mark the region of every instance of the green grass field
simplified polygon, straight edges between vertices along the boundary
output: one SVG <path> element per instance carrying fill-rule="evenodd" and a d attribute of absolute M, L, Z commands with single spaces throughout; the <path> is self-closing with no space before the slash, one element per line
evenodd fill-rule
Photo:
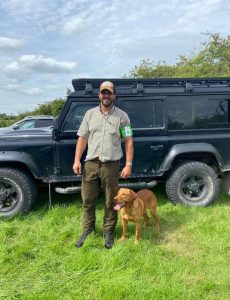
<path fill-rule="evenodd" d="M 215 205 L 205 208 L 188 208 L 179 205 L 175 206 L 168 202 L 162 188 L 159 184 L 154 190 L 158 198 L 158 213 L 161 225 L 161 233 L 157 233 L 151 221 L 151 226 L 142 229 L 142 239 L 140 245 L 134 246 L 134 224 L 129 224 L 128 233 L 128 240 L 122 243 L 117 242 L 121 235 L 121 223 L 119 219 L 115 234 L 116 238 L 115 247 L 111 250 L 105 249 L 102 233 L 103 207 L 103 197 L 97 203 L 97 232 L 87 240 L 84 246 L 80 250 L 74 247 L 75 241 L 81 233 L 81 218 L 82 214 L 81 199 L 79 195 L 66 196 L 56 195 L 54 199 L 52 209 L 48 210 L 48 193 L 43 189 L 40 193 L 40 199 L 34 210 L 27 216 L 18 216 L 10 220 L 0 220 L 0 298 L 5 299 L 193 299 L 230 299 L 230 197 L 221 193 Z"/>

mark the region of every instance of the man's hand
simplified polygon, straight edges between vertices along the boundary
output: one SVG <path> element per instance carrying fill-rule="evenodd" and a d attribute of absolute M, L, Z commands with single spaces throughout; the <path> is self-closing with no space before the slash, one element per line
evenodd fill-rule
<path fill-rule="evenodd" d="M 80 175 L 82 170 L 81 169 L 81 162 L 79 161 L 75 161 L 77 162 L 74 162 L 73 168 L 73 172 L 77 175 Z"/>
<path fill-rule="evenodd" d="M 127 165 L 122 169 L 121 176 L 121 177 L 125 179 L 129 177 L 131 174 L 131 166 Z"/>

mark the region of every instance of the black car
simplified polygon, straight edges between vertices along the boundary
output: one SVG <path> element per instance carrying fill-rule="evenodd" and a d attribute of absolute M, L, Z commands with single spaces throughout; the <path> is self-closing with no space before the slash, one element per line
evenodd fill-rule
<path fill-rule="evenodd" d="M 157 181 L 165 181 L 168 198 L 174 203 L 183 203 L 190 206 L 207 206 L 217 198 L 221 178 L 228 193 L 230 184 L 230 154 L 229 150 L 230 138 L 230 78 L 179 78 L 175 79 L 110 79 L 115 83 L 117 95 L 115 105 L 128 113 L 132 124 L 134 136 L 134 157 L 132 174 L 128 181 L 121 181 L 119 186 L 127 186 L 132 188 L 153 187 Z M 89 109 L 98 105 L 98 92 L 99 86 L 103 79 L 77 79 L 73 81 L 74 92 L 70 94 L 59 117 L 55 119 L 52 132 L 27 135 L 17 131 L 17 135 L 7 136 L 0 136 L 0 216 L 11 216 L 20 211 L 29 211 L 36 200 L 36 184 L 40 181 L 48 184 L 50 188 L 54 186 L 56 191 L 62 193 L 72 193 L 80 190 L 81 176 L 75 176 L 72 170 L 76 141 L 76 133 L 85 113 Z M 121 168 L 125 163 L 121 159 Z"/>

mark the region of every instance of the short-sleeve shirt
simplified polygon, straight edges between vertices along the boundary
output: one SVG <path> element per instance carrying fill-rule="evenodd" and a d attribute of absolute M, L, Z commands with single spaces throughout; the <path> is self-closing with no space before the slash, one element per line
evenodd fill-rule
<path fill-rule="evenodd" d="M 94 108 L 90 109 L 86 112 L 81 124 L 77 133 L 78 136 L 88 139 L 88 149 L 87 153 L 86 160 L 92 160 L 98 157 L 102 162 L 119 160 L 123 155 L 121 145 L 121 139 L 120 128 L 131 124 L 128 115 L 123 111 L 117 107 L 113 106 L 111 110 L 108 114 L 104 114 L 100 109 L 100 106 Z"/>

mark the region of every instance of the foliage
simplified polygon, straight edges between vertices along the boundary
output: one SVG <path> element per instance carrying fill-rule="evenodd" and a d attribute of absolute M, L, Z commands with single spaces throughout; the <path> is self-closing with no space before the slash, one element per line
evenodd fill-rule
<path fill-rule="evenodd" d="M 65 99 L 61 98 L 58 98 L 51 101 L 40 104 L 38 106 L 35 110 L 31 111 L 26 111 L 17 115 L 8 115 L 4 113 L 0 113 L 0 127 L 4 127 L 9 126 L 14 123 L 26 117 L 26 116 L 35 115 L 45 115 L 58 116 L 60 113 L 62 109 L 65 102 Z M 71 88 L 67 88 L 66 92 L 66 96 L 69 96 L 72 92 Z"/>
<path fill-rule="evenodd" d="M 47 102 L 43 104 L 40 104 L 36 110 L 35 109 L 34 114 L 39 115 L 47 115 L 58 116 L 60 113 L 64 104 L 64 100 L 61 98 L 57 99 L 56 99 L 51 102 Z"/>
<path fill-rule="evenodd" d="M 61 98 L 58 98 L 58 99 L 38 105 L 38 106 L 35 110 L 31 111 L 27 111 L 22 113 L 20 113 L 16 116 L 10 115 L 11 116 L 4 114 L 0 114 L 0 127 L 10 126 L 12 124 L 22 119 L 27 116 L 32 115 L 47 115 L 58 116 L 60 113 L 65 102 L 65 100 Z"/>
<path fill-rule="evenodd" d="M 176 63 L 172 65 L 168 65 L 165 61 L 160 61 L 156 64 L 148 59 L 141 61 L 139 66 L 135 66 L 130 72 L 129 77 L 140 78 L 157 78 L 194 77 L 221 77 L 230 76 L 230 34 L 225 37 L 221 37 L 219 33 L 206 33 L 207 38 L 208 37 L 207 41 L 201 43 L 201 49 L 197 53 L 193 51 L 189 56 L 183 55 L 179 55 L 179 59 Z"/>
<path fill-rule="evenodd" d="M 8 115 L 4 113 L 2 114 L 0 114 L 0 127 L 5 127 L 10 125 L 15 122 L 16 118 L 16 116 L 12 115 Z"/>
<path fill-rule="evenodd" d="M 77 238 L 81 233 L 82 204 L 80 196 L 56 195 L 53 201 L 53 207 L 48 211 L 48 191 L 40 190 L 40 201 L 33 212 L 28 215 L 16 217 L 10 220 L 0 220 L 1 225 L 0 236 L 0 299 L 7 299 L 143 299 L 186 299 L 190 300 L 197 299 L 230 299 L 230 277 L 229 273 L 230 263 L 229 241 L 230 229 L 229 216 L 230 210 L 229 201 L 230 197 L 222 194 L 214 205 L 206 208 L 189 208 L 179 205 L 175 206 L 168 202 L 161 186 L 157 186 L 154 190 L 158 198 L 158 210 L 161 226 L 160 235 L 156 232 L 152 221 L 149 227 L 142 229 L 141 241 L 138 246 L 134 246 L 134 236 L 135 228 L 133 223 L 128 224 L 128 240 L 122 243 L 117 242 L 122 230 L 120 219 L 115 232 L 116 240 L 112 250 L 105 249 L 102 228 L 104 205 L 103 197 L 97 203 L 97 215 L 96 234 L 91 236 L 80 250 L 73 246 Z"/>

